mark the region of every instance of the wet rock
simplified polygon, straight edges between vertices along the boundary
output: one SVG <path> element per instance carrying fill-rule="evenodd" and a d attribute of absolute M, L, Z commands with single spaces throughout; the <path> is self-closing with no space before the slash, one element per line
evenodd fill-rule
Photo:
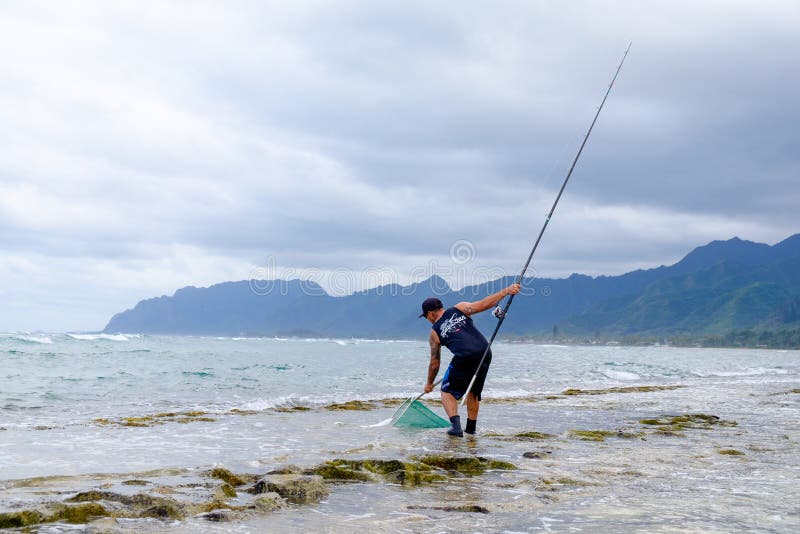
<path fill-rule="evenodd" d="M 143 486 L 148 485 L 151 483 L 150 482 L 143 480 L 127 480 L 122 482 L 123 485 L 136 486 Z"/>
<path fill-rule="evenodd" d="M 523 458 L 534 459 L 541 459 L 548 458 L 552 451 L 532 451 L 523 453 Z"/>
<path fill-rule="evenodd" d="M 215 468 L 205 474 L 212 478 L 219 479 L 234 487 L 245 485 L 247 482 L 243 478 L 238 476 L 234 474 L 230 471 L 224 468 Z"/>
<path fill-rule="evenodd" d="M 572 396 L 573 395 L 596 395 L 616 393 L 652 392 L 677 389 L 685 387 L 681 385 L 654 385 L 650 386 L 637 386 L 615 387 L 604 389 L 593 389 L 585 390 L 574 388 L 568 389 L 562 392 L 562 395 Z"/>
<path fill-rule="evenodd" d="M 231 522 L 234 518 L 230 510 L 224 509 L 218 509 L 212 511 L 199 514 L 194 517 L 201 519 L 211 522 Z"/>
<path fill-rule="evenodd" d="M 406 508 L 416 510 L 422 509 L 425 510 L 435 510 L 451 512 L 457 512 L 478 513 L 487 514 L 491 512 L 485 507 L 474 504 L 464 504 L 466 505 L 448 506 L 433 506 L 411 505 Z"/>
<path fill-rule="evenodd" d="M 549 434 L 533 431 L 519 433 L 514 435 L 514 439 L 515 438 L 522 441 L 535 440 L 541 440 L 546 439 L 554 437 Z"/>
<path fill-rule="evenodd" d="M 447 471 L 456 472 L 467 475 L 478 475 L 482 474 L 488 469 L 516 469 L 516 466 L 507 462 L 486 459 L 482 457 L 466 456 L 432 455 L 427 455 L 417 459 L 423 464 L 439 468 Z"/>
<path fill-rule="evenodd" d="M 182 507 L 177 501 L 164 497 L 157 497 L 145 494 L 125 495 L 109 492 L 93 490 L 85 492 L 81 492 L 65 501 L 72 503 L 94 503 L 98 501 L 104 501 L 110 503 L 119 503 L 129 508 L 122 512 L 117 511 L 118 515 L 129 517 L 142 517 L 180 519 L 186 517 Z"/>
<path fill-rule="evenodd" d="M 346 410 L 355 410 L 366 411 L 373 410 L 377 407 L 371 402 L 357 400 L 353 400 L 343 403 L 336 403 L 325 406 L 326 409 L 331 410 L 339 411 Z"/>
<path fill-rule="evenodd" d="M 722 420 L 717 416 L 699 413 L 697 414 L 687 414 L 675 416 L 668 415 L 657 418 L 643 419 L 638 422 L 646 427 L 656 427 L 657 434 L 666 435 L 683 436 L 682 430 L 693 429 L 709 430 L 716 426 L 723 427 L 733 427 L 737 426 L 737 422 Z"/>
<path fill-rule="evenodd" d="M 226 483 L 221 486 L 218 490 L 222 497 L 227 498 L 237 498 L 237 493 L 234 488 L 230 485 Z"/>
<path fill-rule="evenodd" d="M 266 513 L 286 507 L 286 501 L 277 493 L 273 492 L 269 492 L 255 498 L 253 502 L 253 506 L 257 512 Z"/>
<path fill-rule="evenodd" d="M 361 466 L 355 467 L 356 462 L 351 462 L 343 460 L 332 460 L 310 469 L 305 472 L 307 474 L 320 476 L 326 480 L 341 482 L 363 482 L 375 480 L 371 475 L 360 470 Z"/>
<path fill-rule="evenodd" d="M 288 501 L 297 504 L 302 504 L 316 502 L 326 497 L 330 493 L 321 476 L 313 475 L 269 475 L 257 482 L 248 492 L 256 495 L 273 492 L 276 493 Z"/>
<path fill-rule="evenodd" d="M 721 455 L 742 456 L 746 455 L 745 454 L 744 452 L 734 449 L 722 449 L 718 451 Z"/>
<path fill-rule="evenodd" d="M 23 510 L 23 511 L 4 513 L 0 513 L 0 528 L 4 529 L 25 527 L 35 525 L 45 521 L 45 517 L 41 512 L 34 510 Z"/>
<path fill-rule="evenodd" d="M 285 406 L 277 407 L 273 408 L 273 411 L 284 413 L 303 411 L 311 411 L 310 407 L 299 405 L 293 406 Z"/>
<path fill-rule="evenodd" d="M 53 522 L 60 521 L 72 524 L 85 524 L 95 518 L 108 516 L 109 512 L 102 506 L 96 503 L 86 503 L 73 506 L 58 504 L 53 507 L 53 512 L 42 522 Z"/>
<path fill-rule="evenodd" d="M 404 462 L 397 460 L 381 460 L 377 459 L 353 460 L 335 459 L 310 469 L 306 473 L 319 475 L 328 480 L 338 482 L 354 481 L 359 482 L 375 481 L 382 478 L 388 482 L 411 486 L 416 485 L 427 484 L 446 479 L 443 475 L 435 471 L 433 467 L 420 462 Z"/>
<path fill-rule="evenodd" d="M 271 471 L 266 474 L 272 475 L 275 474 L 301 474 L 304 470 L 298 466 L 294 465 L 287 465 Z"/>
<path fill-rule="evenodd" d="M 570 430 L 569 435 L 570 437 L 584 441 L 604 442 L 606 437 L 610 437 L 616 435 L 616 432 L 605 430 Z"/>

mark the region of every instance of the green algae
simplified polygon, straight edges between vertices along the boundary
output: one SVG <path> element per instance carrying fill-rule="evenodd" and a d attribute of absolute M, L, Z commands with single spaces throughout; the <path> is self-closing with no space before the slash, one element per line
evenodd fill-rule
<path fill-rule="evenodd" d="M 323 479 L 334 481 L 344 481 L 365 482 L 373 479 L 368 474 L 355 469 L 351 465 L 351 463 L 343 460 L 331 460 L 306 471 L 307 474 L 321 475 Z"/>
<path fill-rule="evenodd" d="M 466 505 L 448 506 L 435 506 L 411 505 L 407 506 L 407 509 L 414 510 L 433 510 L 451 512 L 480 513 L 485 514 L 491 513 L 488 508 L 479 505 L 473 504 L 464 504 Z"/>
<path fill-rule="evenodd" d="M 241 512 L 247 510 L 247 508 L 243 506 L 234 506 L 220 500 L 214 500 L 206 503 L 201 504 L 195 508 L 195 512 L 201 514 L 205 514 L 213 512 L 219 510 L 228 510 Z"/>
<path fill-rule="evenodd" d="M 54 514 L 48 517 L 44 522 L 50 522 L 61 521 L 73 524 L 84 524 L 95 518 L 109 516 L 108 511 L 101 505 L 94 503 L 86 503 L 73 506 L 62 505 L 57 508 Z"/>
<path fill-rule="evenodd" d="M 233 487 L 229 484 L 228 485 L 227 483 L 222 485 L 220 489 L 225 497 L 231 498 L 235 498 L 237 497 L 237 493 Z"/>
<path fill-rule="evenodd" d="M 514 435 L 514 438 L 521 440 L 539 440 L 548 439 L 553 437 L 553 435 L 534 431 L 528 431 L 520 433 Z"/>
<path fill-rule="evenodd" d="M 112 425 L 124 427 L 149 427 L 174 422 L 184 424 L 196 422 L 215 422 L 216 418 L 206 417 L 209 413 L 200 411 L 189 411 L 187 412 L 163 412 L 151 415 L 133 417 L 126 417 L 118 419 L 97 418 L 92 421 L 101 426 L 108 426 Z"/>
<path fill-rule="evenodd" d="M 284 413 L 297 412 L 311 411 L 311 408 L 306 406 L 296 405 L 297 406 L 279 407 L 273 408 L 273 411 Z"/>
<path fill-rule="evenodd" d="M 740 456 L 744 456 L 745 454 L 744 452 L 734 449 L 722 449 L 718 451 L 720 455 Z"/>
<path fill-rule="evenodd" d="M 523 453 L 523 458 L 534 459 L 541 459 L 548 458 L 552 451 L 531 451 Z"/>
<path fill-rule="evenodd" d="M 496 460 L 490 460 L 482 457 L 466 456 L 454 456 L 435 454 L 433 455 L 428 455 L 418 458 L 419 462 L 451 472 L 455 472 L 467 475 L 481 475 L 488 469 L 501 469 L 505 470 L 516 469 L 516 466 L 510 463 Z"/>
<path fill-rule="evenodd" d="M 446 479 L 441 474 L 434 472 L 432 467 L 419 462 L 404 462 L 397 460 L 377 460 L 373 459 L 361 460 L 353 460 L 334 459 L 306 471 L 306 473 L 320 475 L 326 480 L 342 482 L 354 481 L 359 482 L 375 481 L 377 475 L 389 482 L 410 486 L 428 484 Z"/>
<path fill-rule="evenodd" d="M 570 437 L 571 437 L 585 441 L 604 442 L 605 438 L 615 436 L 616 432 L 604 430 L 570 430 L 569 433 Z"/>
<path fill-rule="evenodd" d="M 431 455 L 415 458 L 410 461 L 372 459 L 356 460 L 334 459 L 307 470 L 304 473 L 318 475 L 329 481 L 340 482 L 363 482 L 374 481 L 378 476 L 388 482 L 411 486 L 434 483 L 446 479 L 444 472 L 471 476 L 480 475 L 489 470 L 512 470 L 518 468 L 511 463 L 503 461 L 470 456 L 452 456 L 451 455 Z"/>
<path fill-rule="evenodd" d="M 652 385 L 650 386 L 635 386 L 615 387 L 603 389 L 589 389 L 587 390 L 574 388 L 570 388 L 562 392 L 562 395 L 572 396 L 575 395 L 597 395 L 617 393 L 653 392 L 658 391 L 672 390 L 686 387 L 681 385 Z"/>
<path fill-rule="evenodd" d="M 708 430 L 714 427 L 736 427 L 738 422 L 722 420 L 718 416 L 699 413 L 673 416 L 668 415 L 656 418 L 641 419 L 638 423 L 650 427 L 656 427 L 656 433 L 669 436 L 685 436 L 682 431 L 688 429 L 693 429 Z"/>
<path fill-rule="evenodd" d="M 234 474 L 230 470 L 223 468 L 215 468 L 210 471 L 206 473 L 208 477 L 219 479 L 225 482 L 231 486 L 236 487 L 241 486 L 247 483 L 244 479 Z"/>
<path fill-rule="evenodd" d="M 357 411 L 368 411 L 373 410 L 377 407 L 372 402 L 356 400 L 352 400 L 344 403 L 336 403 L 325 406 L 325 409 L 336 411 L 348 411 L 352 410 Z"/>
<path fill-rule="evenodd" d="M 123 485 L 134 486 L 143 486 L 148 485 L 151 483 L 150 482 L 143 480 L 139 480 L 133 479 L 135 480 L 127 480 L 122 482 Z"/>
<path fill-rule="evenodd" d="M 45 522 L 45 517 L 41 512 L 34 510 L 23 510 L 23 511 L 4 513 L 0 513 L 0 528 L 4 529 L 11 528 L 18 528 L 30 526 Z"/>

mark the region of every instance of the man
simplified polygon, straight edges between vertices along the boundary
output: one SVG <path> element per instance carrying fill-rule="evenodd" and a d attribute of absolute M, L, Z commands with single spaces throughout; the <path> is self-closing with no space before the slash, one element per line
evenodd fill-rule
<path fill-rule="evenodd" d="M 452 436 L 463 436 L 463 432 L 475 434 L 481 394 L 492 356 L 491 351 L 488 352 L 478 373 L 475 382 L 467 395 L 467 424 L 463 431 L 458 413 L 458 402 L 464 395 L 488 346 L 488 342 L 474 325 L 471 315 L 482 312 L 496 306 L 505 296 L 517 294 L 520 290 L 520 284 L 513 284 L 476 302 L 461 302 L 445 310 L 439 298 L 428 298 L 422 304 L 422 313 L 419 317 L 424 317 L 433 324 L 429 340 L 431 352 L 427 383 L 424 389 L 426 393 L 432 391 L 434 381 L 439 371 L 441 355 L 441 345 L 445 346 L 454 354 L 442 380 L 441 391 L 442 403 L 453 427 L 446 432 Z"/>

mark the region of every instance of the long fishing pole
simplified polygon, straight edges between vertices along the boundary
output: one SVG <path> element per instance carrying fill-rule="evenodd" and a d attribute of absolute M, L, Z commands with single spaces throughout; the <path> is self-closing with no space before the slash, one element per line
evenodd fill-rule
<path fill-rule="evenodd" d="M 591 133 L 594 126 L 616 80 L 632 44 L 632 41 L 627 47 L 597 111 L 585 136 L 548 214 L 524 266 L 516 279 L 516 284 L 521 284 L 544 233 L 554 213 L 557 206 Z M 484 361 L 490 350 L 493 342 L 505 319 L 506 314 L 512 303 L 515 295 L 511 294 L 508 299 L 503 309 L 495 313 L 498 321 L 486 348 L 466 391 L 461 401 L 462 407 L 473 386 Z"/>

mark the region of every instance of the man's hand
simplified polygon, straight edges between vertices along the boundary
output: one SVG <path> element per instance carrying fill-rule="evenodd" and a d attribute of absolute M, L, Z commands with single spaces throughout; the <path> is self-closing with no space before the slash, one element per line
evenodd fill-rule
<path fill-rule="evenodd" d="M 507 295 L 514 295 L 518 294 L 521 288 L 520 284 L 514 283 L 516 284 L 512 284 L 504 289 L 503 292 Z"/>
<path fill-rule="evenodd" d="M 434 388 L 434 384 L 430 382 L 429 382 L 425 384 L 424 391 L 426 393 L 430 393 Z"/>

